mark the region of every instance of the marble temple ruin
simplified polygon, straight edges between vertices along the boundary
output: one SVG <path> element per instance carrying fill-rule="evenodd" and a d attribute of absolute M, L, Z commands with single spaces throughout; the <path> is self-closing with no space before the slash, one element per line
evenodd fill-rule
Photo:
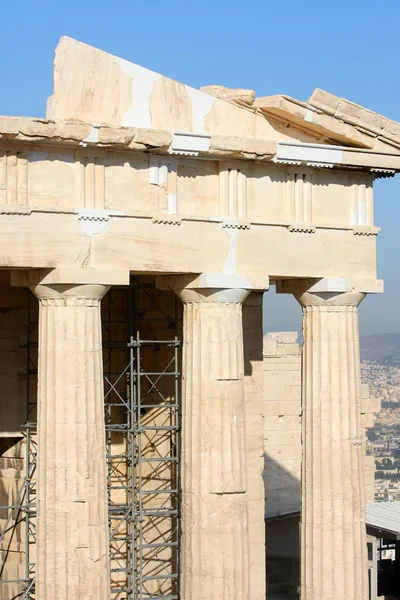
<path fill-rule="evenodd" d="M 64 36 L 56 49 L 53 95 L 48 100 L 46 118 L 0 117 L 0 527 L 0 599 L 75 600 L 262 600 L 266 597 L 265 507 L 290 508 L 290 498 L 277 494 L 277 472 L 292 474 L 301 498 L 301 600 L 368 600 L 365 518 L 365 430 L 358 333 L 358 307 L 367 295 L 384 291 L 376 271 L 376 241 L 379 230 L 374 221 L 373 180 L 400 172 L 400 124 L 317 88 L 306 103 L 283 95 L 259 97 L 251 90 L 233 90 L 215 85 L 198 90 Z M 263 294 L 293 294 L 303 310 L 303 356 L 293 338 L 268 339 L 263 343 L 262 318 Z"/>

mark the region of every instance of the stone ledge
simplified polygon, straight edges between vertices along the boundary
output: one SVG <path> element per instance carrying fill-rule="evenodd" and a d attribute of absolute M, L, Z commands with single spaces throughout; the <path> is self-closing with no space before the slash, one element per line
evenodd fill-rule
<path fill-rule="evenodd" d="M 284 293 L 301 294 L 307 292 L 316 294 L 321 293 L 338 293 L 355 292 L 367 294 L 370 293 L 383 293 L 383 280 L 373 279 L 351 279 L 339 277 L 326 277 L 318 279 L 310 279 L 306 278 L 302 279 L 280 280 L 276 282 L 276 293 Z"/>
<path fill-rule="evenodd" d="M 224 136 L 219 136 L 213 135 L 210 141 L 210 154 L 219 155 L 235 158 L 241 158 L 257 160 L 266 160 L 270 161 L 276 155 L 277 149 L 277 142 L 269 140 L 260 140 L 253 138 L 244 138 Z"/>
<path fill-rule="evenodd" d="M 0 141 L 48 141 L 74 145 L 103 147 L 109 149 L 117 149 L 144 150 L 149 149 L 167 151 L 172 141 L 172 133 L 164 130 L 121 127 L 112 127 L 105 125 L 98 125 L 77 121 L 68 121 L 22 117 L 12 117 L 0 116 Z"/>
<path fill-rule="evenodd" d="M 42 119 L 30 117 L 16 117 L 0 116 L 0 142 L 54 142 L 71 146 L 77 146 L 102 148 L 111 150 L 152 151 L 160 153 L 166 153 L 170 150 L 173 139 L 173 133 L 165 130 L 124 127 L 114 127 L 77 121 L 66 121 L 55 119 Z M 210 143 L 209 150 L 201 150 L 199 154 L 221 156 L 229 158 L 259 160 L 271 160 L 277 150 L 277 142 L 269 140 L 261 140 L 254 138 L 246 138 L 214 135 L 210 137 Z"/>
<path fill-rule="evenodd" d="M 97 285 L 129 285 L 130 274 L 128 270 L 120 270 L 110 269 L 104 270 L 86 268 L 56 268 L 51 270 L 47 269 L 17 270 L 12 272 L 10 282 L 12 286 L 29 286 L 41 284 L 46 285 L 64 284 L 67 285 Z"/>

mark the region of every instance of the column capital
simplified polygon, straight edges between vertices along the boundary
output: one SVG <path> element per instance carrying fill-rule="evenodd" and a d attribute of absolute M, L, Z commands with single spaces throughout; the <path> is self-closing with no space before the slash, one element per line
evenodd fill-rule
<path fill-rule="evenodd" d="M 35 295 L 41 304 L 45 303 L 50 306 L 97 306 L 108 291 L 110 286 L 99 284 L 95 284 L 91 285 L 87 284 L 80 285 L 68 284 L 38 284 L 29 286 L 34 295 Z"/>
<path fill-rule="evenodd" d="M 383 280 L 362 280 L 348 279 L 337 277 L 328 277 L 317 279 L 303 279 L 283 280 L 276 282 L 276 289 L 277 293 L 288 293 L 293 294 L 299 303 L 303 306 L 325 306 L 329 307 L 338 306 L 358 306 L 368 293 L 383 293 Z"/>
<path fill-rule="evenodd" d="M 70 286 L 89 285 L 87 286 L 98 285 L 108 286 L 117 285 L 129 285 L 130 273 L 127 269 L 121 270 L 82 268 L 56 268 L 52 269 L 44 269 L 16 270 L 11 273 L 10 284 L 17 287 L 24 286 L 31 287 L 40 285 L 51 286 L 57 285 Z"/>
<path fill-rule="evenodd" d="M 253 291 L 268 290 L 269 286 L 269 279 L 267 276 L 217 273 L 204 273 L 202 274 L 190 274 L 161 276 L 157 277 L 157 285 L 158 289 L 173 290 L 181 299 L 184 303 L 191 302 L 228 303 L 242 303 L 249 294 Z"/>
<path fill-rule="evenodd" d="M 331 310 L 339 309 L 341 307 L 357 307 L 367 295 L 359 292 L 330 292 L 312 293 L 306 292 L 301 294 L 294 294 L 295 299 L 297 300 L 302 307 L 325 307 Z"/>

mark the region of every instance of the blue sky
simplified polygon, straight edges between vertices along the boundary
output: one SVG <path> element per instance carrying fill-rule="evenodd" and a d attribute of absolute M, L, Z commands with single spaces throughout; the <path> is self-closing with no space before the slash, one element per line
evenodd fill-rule
<path fill-rule="evenodd" d="M 331 2 L 290 0 L 255 0 L 248 2 L 233 0 L 141 0 L 95 0 L 66 1 L 34 0 L 16 0 L 12 2 L 0 2 L 1 43 L 0 76 L 0 114 L 44 116 L 46 99 L 51 93 L 54 50 L 61 35 L 68 35 L 195 87 L 212 84 L 255 89 L 258 96 L 284 93 L 305 101 L 316 86 L 365 106 L 400 122 L 400 92 L 398 32 L 400 9 L 399 0 L 352 0 Z M 383 228 L 378 238 L 378 275 L 385 279 L 386 293 L 382 296 L 368 297 L 360 308 L 360 329 L 362 334 L 400 331 L 400 312 L 398 308 L 400 293 L 399 271 L 400 175 L 395 179 L 377 181 L 375 192 L 375 223 Z M 299 328 L 300 312 L 292 298 L 276 297 L 272 290 L 265 298 L 265 327 L 269 330 Z"/>

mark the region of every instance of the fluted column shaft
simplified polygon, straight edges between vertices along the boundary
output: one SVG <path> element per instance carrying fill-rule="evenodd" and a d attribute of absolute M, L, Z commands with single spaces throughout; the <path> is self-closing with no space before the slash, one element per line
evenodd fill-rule
<path fill-rule="evenodd" d="M 101 285 L 38 285 L 31 288 L 39 300 L 38 427 L 38 469 L 37 562 L 36 595 L 41 600 L 109 600 L 109 574 L 106 463 L 100 302 L 108 287 Z"/>
<path fill-rule="evenodd" d="M 358 305 L 364 297 L 360 292 L 334 294 L 316 294 L 306 293 L 296 296 L 303 307 L 303 332 L 304 338 L 303 361 L 303 445 L 301 534 L 302 600 L 368 600 L 365 515 L 364 468 L 365 447 L 361 418 L 360 364 L 358 324 Z"/>
<path fill-rule="evenodd" d="M 241 290 L 185 290 L 178 292 L 184 303 L 184 325 L 181 487 L 182 493 L 181 600 L 247 600 L 249 596 L 249 582 L 248 505 L 246 471 L 245 424 L 243 381 L 244 372 L 243 357 L 242 302 L 249 292 Z"/>

